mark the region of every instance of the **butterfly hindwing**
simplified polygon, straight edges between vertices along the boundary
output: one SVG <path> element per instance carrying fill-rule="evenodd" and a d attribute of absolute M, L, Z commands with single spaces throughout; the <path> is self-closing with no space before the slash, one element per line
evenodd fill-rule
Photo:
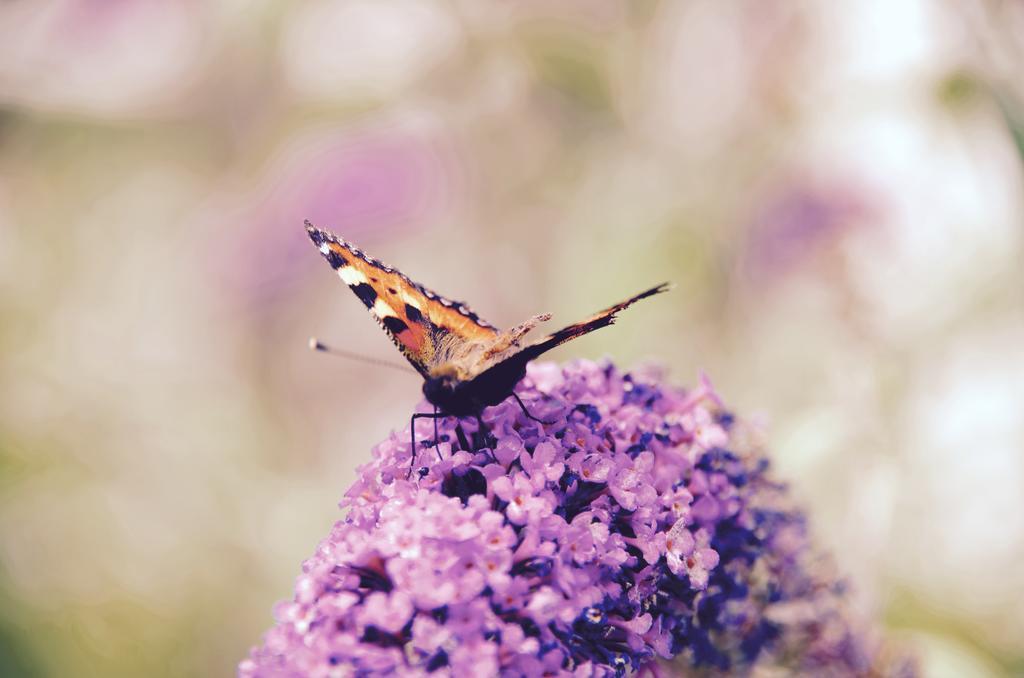
<path fill-rule="evenodd" d="M 478 316 L 464 304 L 451 301 L 412 281 L 402 273 L 367 255 L 346 241 L 307 222 L 307 232 L 326 260 L 368 309 L 413 366 L 424 376 L 450 353 L 453 344 L 491 342 L 498 335 L 497 330 Z"/>

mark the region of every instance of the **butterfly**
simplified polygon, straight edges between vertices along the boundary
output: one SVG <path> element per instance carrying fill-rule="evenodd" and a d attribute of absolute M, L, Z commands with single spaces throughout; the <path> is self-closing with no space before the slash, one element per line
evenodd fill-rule
<path fill-rule="evenodd" d="M 305 225 L 310 239 L 343 281 L 363 303 L 423 380 L 423 395 L 435 408 L 434 414 L 420 413 L 413 415 L 413 424 L 417 417 L 480 417 L 483 409 L 513 397 L 529 418 L 538 421 L 526 408 L 513 389 L 525 375 L 528 363 L 549 350 L 614 322 L 616 314 L 638 301 L 671 289 L 667 283 L 650 288 L 578 322 L 550 334 L 533 343 L 524 343 L 524 337 L 540 323 L 550 319 L 550 314 L 537 315 L 507 330 L 500 330 L 482 319 L 464 303 L 450 300 L 413 281 L 401 272 L 368 255 L 347 241 L 306 221 Z"/>

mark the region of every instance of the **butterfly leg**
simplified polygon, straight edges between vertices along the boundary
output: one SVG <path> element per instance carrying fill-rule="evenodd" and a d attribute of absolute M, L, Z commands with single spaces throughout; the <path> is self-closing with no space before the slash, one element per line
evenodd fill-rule
<path fill-rule="evenodd" d="M 410 423 L 410 439 L 411 443 L 410 454 L 410 466 L 409 475 L 411 476 L 416 457 L 415 423 L 417 418 L 433 419 L 435 428 L 435 439 L 434 443 L 436 448 L 438 444 L 437 435 L 437 420 L 445 416 L 436 409 L 431 413 L 414 413 L 411 418 Z"/>
<path fill-rule="evenodd" d="M 434 413 L 439 416 L 433 417 L 434 429 L 434 443 L 435 451 L 437 452 L 439 460 L 443 460 L 439 449 L 439 444 L 440 440 L 439 433 L 438 421 L 441 417 L 439 414 L 439 409 L 436 405 L 434 408 Z"/>
<path fill-rule="evenodd" d="M 514 398 L 525 415 L 531 420 L 544 425 L 552 425 L 558 422 L 548 422 L 540 419 L 530 413 L 521 399 L 514 391 L 511 395 Z"/>
<path fill-rule="evenodd" d="M 493 448 L 497 445 L 497 440 L 490 429 L 483 420 L 479 413 L 475 415 L 478 423 L 478 430 L 477 435 L 481 441 L 480 447 L 491 450 L 489 454 L 491 462 L 498 463 L 497 457 L 494 455 Z"/>
<path fill-rule="evenodd" d="M 473 449 L 463 428 L 460 421 L 457 420 L 456 431 L 461 448 L 465 451 L 472 453 Z"/>
<path fill-rule="evenodd" d="M 476 414 L 475 417 L 478 424 L 478 435 L 481 441 L 481 446 L 486 447 L 491 447 L 490 442 L 493 437 L 491 431 L 482 418 L 480 414 Z"/>

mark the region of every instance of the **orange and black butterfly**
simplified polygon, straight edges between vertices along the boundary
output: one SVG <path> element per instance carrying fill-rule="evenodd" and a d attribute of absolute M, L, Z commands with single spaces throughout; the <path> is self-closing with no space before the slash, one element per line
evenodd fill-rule
<path fill-rule="evenodd" d="M 479 416 L 485 407 L 496 405 L 513 396 L 527 415 L 534 420 L 513 390 L 525 375 L 527 363 L 559 345 L 613 323 L 616 314 L 637 301 L 670 289 L 668 284 L 658 285 L 549 335 L 534 343 L 524 345 L 523 339 L 536 325 L 551 318 L 548 314 L 535 316 L 508 330 L 499 330 L 482 319 L 463 303 L 449 300 L 414 282 L 397 270 L 369 256 L 339 237 L 316 227 L 307 221 L 305 225 L 310 238 L 340 277 L 359 298 L 424 380 L 423 393 L 436 410 L 434 415 L 420 414 L 414 416 Z"/>

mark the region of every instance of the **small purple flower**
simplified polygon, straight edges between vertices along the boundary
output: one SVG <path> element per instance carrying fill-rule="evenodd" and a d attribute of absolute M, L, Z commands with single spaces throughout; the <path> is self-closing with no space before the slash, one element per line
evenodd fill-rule
<path fill-rule="evenodd" d="M 535 495 L 537 482 L 524 474 L 518 474 L 511 480 L 506 476 L 500 476 L 494 479 L 491 485 L 494 495 L 507 503 L 506 515 L 511 523 L 517 525 L 525 525 L 528 521 L 537 520 L 552 513 L 552 507 L 546 499 Z"/>
<path fill-rule="evenodd" d="M 650 473 L 654 466 L 654 455 L 649 452 L 642 452 L 634 459 L 620 459 L 621 466 L 612 476 L 609 482 L 609 491 L 621 507 L 629 511 L 634 511 L 641 505 L 645 506 L 654 502 L 657 498 L 657 492 L 650 483 Z"/>
<path fill-rule="evenodd" d="M 670 571 L 678 575 L 686 575 L 693 586 L 699 589 L 706 589 L 710 572 L 719 562 L 719 555 L 715 550 L 707 547 L 708 537 L 706 531 L 699 530 L 696 536 L 685 527 L 686 519 L 680 519 L 665 536 L 665 546 L 666 560 Z"/>
<path fill-rule="evenodd" d="M 565 466 L 561 459 L 565 456 L 560 454 L 557 447 L 549 442 L 542 442 L 537 445 L 531 454 L 520 455 L 519 459 L 521 467 L 535 482 L 539 481 L 545 483 L 556 483 L 562 476 Z M 556 462 L 556 454 L 559 460 Z"/>
<path fill-rule="evenodd" d="M 411 598 L 407 593 L 400 591 L 386 593 L 377 591 L 368 595 L 364 602 L 359 618 L 360 626 L 365 629 L 371 627 L 393 634 L 399 632 L 411 618 L 414 610 Z"/>
<path fill-rule="evenodd" d="M 428 439 L 410 451 L 408 430 L 384 440 L 341 503 L 346 514 L 303 567 L 292 600 L 275 608 L 276 624 L 239 667 L 239 676 L 427 675 L 600 676 L 659 671 L 665 660 L 709 675 L 763 670 L 807 674 L 852 675 L 871 671 L 887 675 L 914 675 L 913 664 L 896 662 L 862 637 L 844 613 L 843 588 L 820 569 L 805 534 L 803 515 L 792 507 L 783 488 L 768 476 L 768 464 L 729 414 L 706 378 L 689 393 L 665 385 L 655 376 L 619 372 L 612 364 L 579 363 L 562 369 L 549 364 L 532 366 L 518 393 L 551 423 L 540 425 L 505 403 L 484 412 L 485 430 L 467 424 L 472 450 L 441 444 L 442 461 Z M 441 436 L 456 442 L 456 420 L 439 421 Z"/>

